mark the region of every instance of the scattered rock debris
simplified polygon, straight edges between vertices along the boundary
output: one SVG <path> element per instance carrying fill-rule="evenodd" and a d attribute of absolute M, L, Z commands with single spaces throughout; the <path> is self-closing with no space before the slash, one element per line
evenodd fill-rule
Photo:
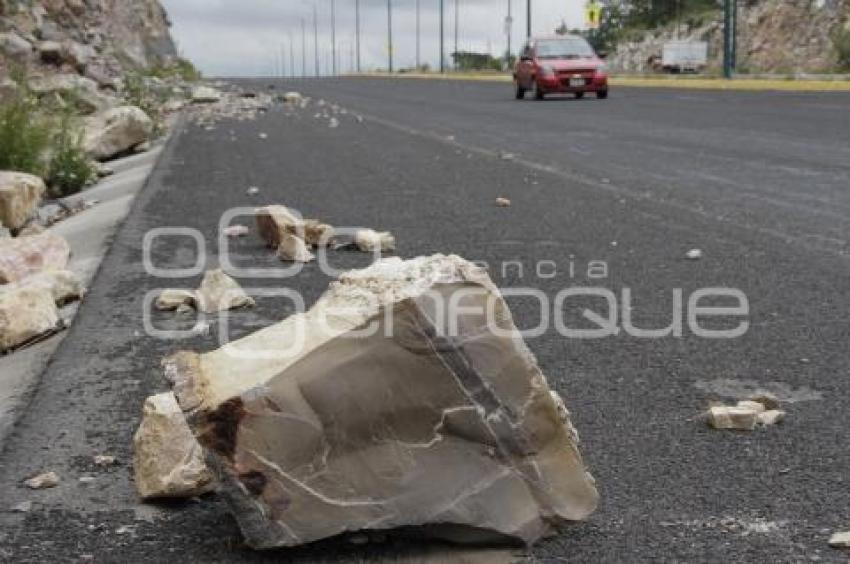
<path fill-rule="evenodd" d="M 285 321 L 204 355 L 184 351 L 164 361 L 165 372 L 194 431 L 214 462 L 224 493 L 249 545 L 261 549 L 300 545 L 340 534 L 414 526 L 439 525 L 457 541 L 514 538 L 532 544 L 559 524 L 586 518 L 596 507 L 598 494 L 578 452 L 577 437 L 564 404 L 556 401 L 543 375 L 512 322 L 506 304 L 484 270 L 458 257 L 437 255 L 410 260 L 384 259 L 363 270 L 344 273 L 309 312 L 288 317 Z M 448 340 L 440 337 L 443 328 L 434 325 L 434 291 L 449 301 L 459 288 L 477 290 L 470 299 L 482 307 L 494 300 L 502 331 L 493 332 L 465 307 L 457 324 L 461 334 Z M 378 330 L 351 340 L 351 332 L 375 324 L 382 326 L 392 314 L 395 331 Z M 268 351 L 283 347 L 287 350 L 269 361 Z M 508 372 L 494 368 L 507 365 L 514 367 Z"/>
<path fill-rule="evenodd" d="M 707 416 L 708 424 L 715 429 L 726 430 L 753 431 L 759 426 L 767 427 L 780 423 L 785 419 L 786 413 L 779 409 L 779 403 L 775 396 L 767 394 L 760 394 L 749 399 L 740 401 L 734 406 L 717 405 L 710 407 Z"/>
<path fill-rule="evenodd" d="M 93 457 L 93 461 L 95 465 L 101 467 L 105 467 L 112 466 L 117 464 L 117 460 L 115 456 L 107 455 L 97 455 Z"/>
<path fill-rule="evenodd" d="M 278 248 L 277 255 L 282 261 L 308 263 L 314 261 L 315 257 L 310 251 L 304 240 L 295 235 L 285 233 Z"/>
<path fill-rule="evenodd" d="M 703 251 L 699 249 L 690 249 L 686 254 L 686 259 L 695 261 L 703 258 Z"/>
<path fill-rule="evenodd" d="M 247 194 L 252 196 L 257 195 L 260 193 L 260 189 L 257 187 L 251 187 L 247 190 Z"/>
<path fill-rule="evenodd" d="M 227 227 L 224 231 L 225 236 L 232 238 L 237 238 L 246 236 L 250 233 L 250 229 L 248 227 L 241 225 L 234 225 Z"/>
<path fill-rule="evenodd" d="M 27 513 L 32 510 L 33 504 L 31 501 L 24 501 L 14 505 L 10 508 L 12 512 L 17 513 Z"/>
<path fill-rule="evenodd" d="M 363 252 L 391 252 L 396 250 L 396 241 L 394 236 L 389 232 L 379 232 L 369 229 L 363 229 L 356 232 L 355 237 L 355 244 L 358 249 Z"/>
<path fill-rule="evenodd" d="M 496 199 L 496 203 L 497 207 L 511 207 L 512 203 L 511 200 L 503 197 L 500 197 Z"/>
<path fill-rule="evenodd" d="M 24 481 L 24 483 L 28 488 L 36 490 L 49 489 L 58 486 L 60 482 L 58 475 L 54 471 L 50 471 L 35 476 Z"/>
<path fill-rule="evenodd" d="M 845 532 L 838 532 L 832 535 L 829 541 L 829 546 L 838 549 L 850 549 L 850 531 Z"/>
<path fill-rule="evenodd" d="M 192 307 L 196 306 L 197 300 L 196 293 L 192 291 L 176 289 L 166 289 L 161 292 L 155 303 L 156 310 L 165 311 L 172 311 L 176 310 L 180 307 L 186 305 Z"/>
<path fill-rule="evenodd" d="M 134 479 L 136 488 L 141 498 L 146 499 L 181 497 L 193 497 L 210 491 L 213 487 L 214 478 L 204 462 L 202 450 L 189 428 L 172 392 L 149 397 L 144 404 L 142 422 L 134 437 Z"/>
<path fill-rule="evenodd" d="M 245 307 L 251 307 L 255 305 L 255 301 L 247 295 L 238 283 L 231 277 L 224 273 L 221 269 L 207 271 L 197 292 L 197 308 L 204 313 L 211 313 Z"/>

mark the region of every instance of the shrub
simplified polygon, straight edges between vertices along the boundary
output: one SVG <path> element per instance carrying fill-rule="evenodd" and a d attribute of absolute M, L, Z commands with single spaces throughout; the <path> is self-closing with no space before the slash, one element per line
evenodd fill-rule
<path fill-rule="evenodd" d="M 850 70 L 850 29 L 845 29 L 837 34 L 834 40 L 834 44 L 837 52 L 838 62 L 840 69 L 845 70 Z"/>
<path fill-rule="evenodd" d="M 94 167 L 89 160 L 82 146 L 82 131 L 77 127 L 73 117 L 69 112 L 64 112 L 58 121 L 58 131 L 54 138 L 46 181 L 52 196 L 57 197 L 62 197 L 78 192 L 97 176 Z"/>
<path fill-rule="evenodd" d="M 26 81 L 18 81 L 19 85 L 18 91 L 0 106 L 0 170 L 13 170 L 43 176 L 45 169 L 45 155 L 50 144 L 50 120 L 40 111 L 37 99 L 25 88 Z"/>

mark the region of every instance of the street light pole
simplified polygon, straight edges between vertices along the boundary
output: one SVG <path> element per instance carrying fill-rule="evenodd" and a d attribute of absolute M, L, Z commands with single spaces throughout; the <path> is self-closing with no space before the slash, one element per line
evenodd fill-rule
<path fill-rule="evenodd" d="M 724 41 L 723 48 L 723 73 L 725 79 L 732 79 L 732 66 L 733 50 L 732 31 L 733 25 L 732 0 L 724 0 L 724 32 L 723 37 Z"/>
<path fill-rule="evenodd" d="M 416 0 L 416 67 L 418 71 L 421 67 L 420 50 L 421 40 L 421 36 L 420 32 L 421 28 L 420 5 L 420 0 Z"/>
<path fill-rule="evenodd" d="M 290 76 L 294 79 L 296 75 L 295 62 L 294 41 L 292 32 L 290 30 L 289 35 L 289 41 L 290 47 L 289 51 L 290 57 Z"/>
<path fill-rule="evenodd" d="M 337 58 L 336 35 L 336 21 L 335 0 L 331 0 L 331 16 L 332 38 L 332 75 L 337 76 Z"/>
<path fill-rule="evenodd" d="M 301 52 L 302 58 L 301 76 L 302 78 L 306 77 L 306 25 L 305 18 L 301 17 L 302 46 Z"/>
<path fill-rule="evenodd" d="M 459 66 L 459 55 L 458 51 L 459 47 L 459 17 L 460 11 L 459 7 L 460 3 L 460 0 L 455 0 L 455 10 L 454 33 L 454 62 L 455 70 L 458 70 Z"/>
<path fill-rule="evenodd" d="M 532 0 L 527 0 L 527 38 L 530 39 L 532 35 Z"/>
<path fill-rule="evenodd" d="M 317 7 L 314 1 L 313 8 L 314 39 L 315 68 L 315 76 L 319 78 L 320 70 L 319 72 L 320 64 L 320 58 L 318 40 L 318 24 Z"/>
<path fill-rule="evenodd" d="M 356 68 L 358 73 L 362 72 L 361 71 L 361 66 L 360 43 L 360 0 L 356 0 L 355 6 L 356 12 L 356 20 L 355 24 L 356 30 L 355 34 L 356 36 Z"/>
<path fill-rule="evenodd" d="M 440 0 L 440 38 L 439 42 L 440 48 L 440 72 L 443 73 L 445 72 L 445 19 L 444 15 L 445 0 Z"/>
<path fill-rule="evenodd" d="M 507 45 L 507 64 L 509 67 L 512 53 L 512 25 L 513 21 L 512 16 L 512 0 L 508 0 L 508 13 L 506 21 Z"/>
<path fill-rule="evenodd" d="M 388 66 L 390 75 L 393 73 L 393 47 L 392 24 L 392 0 L 387 0 L 388 26 L 388 60 L 389 64 Z"/>

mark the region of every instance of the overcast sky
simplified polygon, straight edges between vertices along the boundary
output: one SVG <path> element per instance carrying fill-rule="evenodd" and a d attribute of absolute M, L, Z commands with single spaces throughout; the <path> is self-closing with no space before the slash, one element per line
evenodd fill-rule
<path fill-rule="evenodd" d="M 285 61 L 289 68 L 290 33 L 293 39 L 296 71 L 300 75 L 302 66 L 301 21 L 303 17 L 307 28 L 307 72 L 312 75 L 315 64 L 312 23 L 313 0 L 162 0 L 174 24 L 172 32 L 183 54 L 189 58 L 208 76 L 258 76 L 278 73 L 281 47 L 286 50 Z M 460 0 L 459 49 L 501 54 L 506 48 L 505 22 L 509 0 Z M 364 69 L 387 67 L 387 0 L 361 0 L 361 58 Z M 393 0 L 394 61 L 397 68 L 414 66 L 416 58 L 416 0 Z M 533 0 L 533 30 L 535 34 L 550 33 L 564 20 L 573 28 L 582 25 L 584 0 Z M 355 0 L 336 0 L 338 65 L 339 71 L 348 71 L 352 64 L 355 32 Z M 439 0 L 419 0 L 421 8 L 421 61 L 435 67 L 439 60 Z M 330 65 L 331 39 L 331 0 L 315 0 L 319 16 L 319 55 L 323 74 Z M 526 0 L 512 0 L 514 18 L 513 31 L 513 52 L 524 38 L 526 26 Z M 446 53 L 453 52 L 455 0 L 446 0 Z"/>

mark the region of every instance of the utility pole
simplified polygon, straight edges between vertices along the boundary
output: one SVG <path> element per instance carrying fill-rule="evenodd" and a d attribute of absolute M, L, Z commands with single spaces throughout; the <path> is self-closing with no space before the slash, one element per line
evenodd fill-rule
<path fill-rule="evenodd" d="M 738 36 L 738 29 L 739 15 L 738 0 L 733 0 L 733 20 L 732 43 L 732 49 L 731 64 L 733 71 L 737 72 L 737 58 Z"/>
<path fill-rule="evenodd" d="M 332 38 L 332 75 L 337 76 L 337 59 L 336 36 L 336 21 L 335 0 L 331 0 L 331 16 Z"/>
<path fill-rule="evenodd" d="M 454 62 L 455 70 L 458 70 L 460 61 L 458 49 L 459 49 L 459 28 L 460 0 L 455 0 L 454 35 Z"/>
<path fill-rule="evenodd" d="M 532 0 L 527 0 L 527 39 L 530 39 L 532 35 Z"/>
<path fill-rule="evenodd" d="M 420 4 L 420 0 L 416 0 L 416 66 L 417 72 L 421 67 L 420 51 L 421 41 L 421 25 Z"/>
<path fill-rule="evenodd" d="M 318 25 L 317 6 L 314 0 L 313 9 L 314 39 L 315 68 L 315 76 L 319 77 L 320 71 L 319 73 L 320 64 L 319 60 L 320 58 L 318 40 Z"/>
<path fill-rule="evenodd" d="M 306 67 L 306 25 L 305 18 L 301 16 L 302 47 L 301 50 L 302 59 L 301 76 L 303 78 L 307 76 Z"/>
<path fill-rule="evenodd" d="M 390 75 L 393 73 L 393 47 L 392 24 L 392 0 L 387 0 L 388 26 L 388 60 L 389 64 L 388 66 Z"/>
<path fill-rule="evenodd" d="M 507 46 L 507 59 L 506 63 L 510 68 L 510 63 L 512 52 L 512 26 L 513 22 L 512 11 L 512 0 L 508 0 L 508 12 L 506 22 Z"/>
<path fill-rule="evenodd" d="M 440 20 L 440 37 L 439 41 L 440 49 L 440 72 L 443 73 L 445 72 L 445 66 L 444 27 L 445 20 L 444 19 L 444 4 L 445 0 L 440 0 L 440 12 L 439 16 Z"/>
<path fill-rule="evenodd" d="M 734 21 L 732 6 L 733 0 L 724 0 L 724 40 L 723 73 L 725 79 L 732 79 L 733 41 L 733 19 Z"/>
<path fill-rule="evenodd" d="M 361 66 L 360 43 L 360 0 L 356 0 L 355 6 L 356 12 L 355 32 L 356 38 L 356 67 L 357 73 L 361 73 Z"/>
<path fill-rule="evenodd" d="M 286 59 L 285 48 L 284 43 L 280 43 L 280 64 L 279 69 L 280 71 L 279 76 L 282 80 L 286 75 L 286 62 L 285 64 Z"/>
<path fill-rule="evenodd" d="M 294 41 L 292 32 L 290 30 L 289 35 L 289 43 L 290 65 L 290 74 L 291 78 L 295 78 L 296 75 L 295 60 Z"/>

